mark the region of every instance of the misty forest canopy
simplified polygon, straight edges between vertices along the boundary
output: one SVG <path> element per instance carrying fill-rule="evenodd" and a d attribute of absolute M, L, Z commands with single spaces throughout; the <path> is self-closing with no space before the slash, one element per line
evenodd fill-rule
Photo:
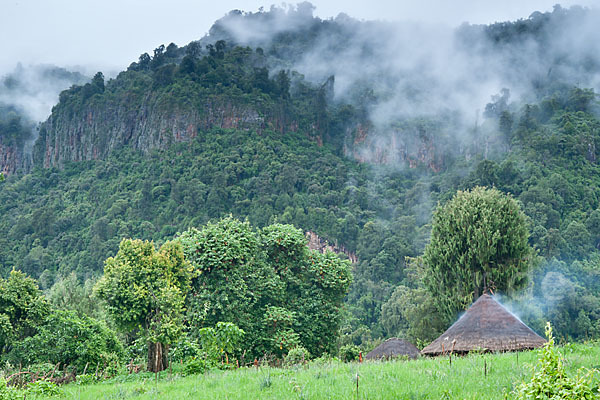
<path fill-rule="evenodd" d="M 0 104 L 0 140 L 6 144 L 18 142 L 22 143 L 33 135 L 34 124 L 17 109 L 12 106 L 7 106 Z"/>
<path fill-rule="evenodd" d="M 27 348 L 6 335 L 3 352 L 12 360 L 36 359 L 33 344 L 54 341 L 51 328 L 81 319 L 87 330 L 103 332 L 95 354 L 154 356 L 201 344 L 223 331 L 246 339 L 250 356 L 268 352 L 282 357 L 296 344 L 317 355 L 344 345 L 368 346 L 380 337 L 401 336 L 423 341 L 434 339 L 475 296 L 491 284 L 520 307 L 522 320 L 541 333 L 548 318 L 560 339 L 583 340 L 600 336 L 600 110 L 596 94 L 600 65 L 595 47 L 599 12 L 576 7 L 532 14 L 528 19 L 482 26 L 465 24 L 448 35 L 430 27 L 358 21 L 342 15 L 328 21 L 313 17 L 311 4 L 251 13 L 234 11 L 215 23 L 206 37 L 182 47 L 169 43 L 144 54 L 112 80 L 100 73 L 61 92 L 50 118 L 39 126 L 39 137 L 27 152 L 18 140 L 32 124 L 6 96 L 0 109 L 0 162 L 6 178 L 0 185 L 0 271 L 5 278 L 26 282 L 35 300 L 42 295 L 12 267 L 36 278 L 50 303 L 20 335 L 31 338 Z M 117 280 L 133 272 L 131 258 L 148 267 L 144 287 L 157 291 L 153 284 L 163 279 L 171 283 L 160 297 L 120 292 L 128 283 Z M 195 271 L 179 286 L 150 267 L 179 260 L 181 250 Z M 303 235 L 307 230 L 337 246 L 342 258 L 357 258 L 351 270 L 334 255 L 308 252 Z M 470 206 L 480 212 L 464 217 L 476 231 L 466 242 L 444 240 L 465 225 L 453 226 Z M 111 326 L 126 336 L 126 350 L 113 343 Z M 59 299 L 65 296 L 82 299 L 75 311 Z M 89 296 L 103 297 L 109 308 L 94 307 Z M 12 322 L 10 315 L 0 321 L 7 333 Z M 499 219 L 499 209 L 506 209 L 513 220 Z M 181 319 L 195 322 L 179 331 Z M 470 194 L 483 203 L 460 200 Z M 485 239 L 498 246 L 478 246 Z M 13 84 L 12 94 L 26 91 Z M 99 278 L 96 295 L 91 289 Z"/>
<path fill-rule="evenodd" d="M 0 78 L 0 115 L 4 115 L 8 111 L 12 111 L 20 115 L 23 119 L 32 120 L 31 124 L 44 120 L 58 99 L 58 93 L 74 84 L 83 84 L 89 79 L 78 72 L 72 72 L 60 67 L 48 65 L 37 65 L 24 67 L 20 62 L 13 71 Z"/>

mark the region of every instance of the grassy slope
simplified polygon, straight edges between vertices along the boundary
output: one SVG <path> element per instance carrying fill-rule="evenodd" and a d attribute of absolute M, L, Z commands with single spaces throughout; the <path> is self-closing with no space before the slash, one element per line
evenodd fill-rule
<path fill-rule="evenodd" d="M 503 354 L 473 355 L 454 359 L 449 366 L 448 358 L 422 359 L 415 361 L 376 362 L 359 364 L 329 363 L 301 368 L 278 369 L 274 368 L 246 369 L 231 371 L 215 371 L 203 375 L 180 377 L 175 373 L 172 378 L 166 376 L 156 384 L 152 375 L 122 376 L 100 384 L 85 386 L 69 385 L 64 387 L 66 397 L 78 399 L 153 399 L 157 398 L 182 399 L 355 399 L 504 399 L 504 394 L 512 390 L 514 383 L 531 378 L 530 366 L 537 360 L 537 352 L 527 352 L 518 354 L 514 353 Z M 600 356 L 600 345 L 569 345 L 560 349 L 566 361 L 567 371 L 571 377 L 579 367 L 598 367 Z M 359 373 L 359 393 L 356 397 L 356 377 Z M 488 369 L 488 376 L 484 377 L 484 359 Z"/>

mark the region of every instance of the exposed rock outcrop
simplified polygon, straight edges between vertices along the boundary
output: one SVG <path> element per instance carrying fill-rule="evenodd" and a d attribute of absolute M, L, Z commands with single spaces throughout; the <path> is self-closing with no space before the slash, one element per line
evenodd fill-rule
<path fill-rule="evenodd" d="M 435 172 L 441 171 L 444 166 L 444 151 L 440 151 L 433 134 L 424 128 L 420 127 L 409 129 L 404 128 L 390 127 L 384 132 L 377 130 L 372 125 L 360 123 L 350 129 L 348 133 L 352 139 L 351 144 L 345 148 L 345 153 L 360 162 L 366 162 L 376 164 L 404 164 L 411 168 L 424 167 L 428 168 Z"/>
<path fill-rule="evenodd" d="M 28 170 L 31 164 L 31 158 L 30 154 L 25 154 L 24 145 L 12 140 L 7 140 L 0 137 L 0 172 L 7 176 L 21 170 Z"/>
<path fill-rule="evenodd" d="M 35 146 L 34 155 L 35 164 L 46 167 L 61 166 L 67 161 L 102 159 L 115 149 L 126 145 L 143 152 L 167 147 L 171 143 L 188 141 L 196 136 L 199 130 L 208 130 L 212 128 L 237 129 L 254 129 L 259 133 L 266 128 L 282 131 L 298 130 L 298 123 L 290 118 L 281 110 L 275 109 L 259 110 L 252 106 L 210 98 L 206 100 L 203 107 L 196 107 L 189 105 L 164 105 L 164 99 L 149 94 L 143 101 L 140 107 L 134 108 L 121 104 L 122 100 L 111 101 L 98 107 L 91 104 L 74 113 L 55 111 L 40 129 L 40 136 Z"/>
<path fill-rule="evenodd" d="M 315 233 L 311 231 L 304 233 L 308 240 L 308 247 L 312 250 L 316 250 L 322 253 L 326 251 L 331 251 L 337 254 L 344 254 L 352 263 L 356 263 L 358 260 L 356 254 L 346 249 L 343 245 L 339 245 L 331 244 L 326 240 L 320 237 Z"/>

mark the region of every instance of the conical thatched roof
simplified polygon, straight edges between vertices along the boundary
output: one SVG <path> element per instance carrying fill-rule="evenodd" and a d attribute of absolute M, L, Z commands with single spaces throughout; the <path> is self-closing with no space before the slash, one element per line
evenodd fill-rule
<path fill-rule="evenodd" d="M 364 357 L 368 360 L 387 359 L 389 358 L 405 356 L 414 359 L 418 357 L 420 353 L 418 349 L 411 343 L 405 340 L 396 338 L 390 338 L 379 345 Z"/>
<path fill-rule="evenodd" d="M 432 343 L 423 349 L 421 353 L 425 355 L 438 355 L 452 351 L 456 353 L 465 353 L 473 350 L 494 351 L 512 351 L 537 348 L 543 346 L 547 342 L 501 305 L 489 294 L 483 294 L 451 327 Z"/>

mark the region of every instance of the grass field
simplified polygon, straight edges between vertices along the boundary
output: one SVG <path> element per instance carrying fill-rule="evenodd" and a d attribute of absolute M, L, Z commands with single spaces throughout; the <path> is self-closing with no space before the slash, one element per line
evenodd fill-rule
<path fill-rule="evenodd" d="M 360 364 L 356 363 L 326 362 L 291 368 L 253 368 L 223 371 L 214 371 L 201 375 L 183 377 L 174 372 L 171 376 L 166 372 L 156 383 L 154 375 L 146 374 L 120 376 L 101 383 L 86 385 L 70 384 L 63 387 L 65 398 L 76 399 L 269 399 L 503 399 L 511 393 L 514 383 L 531 378 L 531 367 L 537 360 L 537 352 L 474 355 L 463 357 L 453 357 L 451 366 L 448 358 L 423 358 L 415 361 L 367 362 Z M 560 348 L 568 373 L 573 376 L 579 367 L 600 368 L 600 345 L 570 345 Z"/>

